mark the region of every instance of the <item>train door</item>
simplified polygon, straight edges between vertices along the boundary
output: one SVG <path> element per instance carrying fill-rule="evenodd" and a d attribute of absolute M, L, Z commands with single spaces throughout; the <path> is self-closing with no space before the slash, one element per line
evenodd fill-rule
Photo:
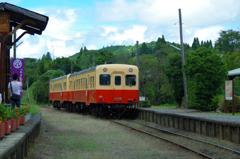
<path fill-rule="evenodd" d="M 113 102 L 116 103 L 122 103 L 123 99 L 123 83 L 124 85 L 123 77 L 124 77 L 122 73 L 114 73 L 113 76 L 113 94 L 112 92 L 113 98 Z"/>

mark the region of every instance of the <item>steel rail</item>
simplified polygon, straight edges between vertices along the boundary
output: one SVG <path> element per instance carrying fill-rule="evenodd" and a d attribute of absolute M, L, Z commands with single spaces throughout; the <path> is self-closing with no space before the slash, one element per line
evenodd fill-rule
<path fill-rule="evenodd" d="M 196 154 L 206 158 L 209 159 L 216 159 L 212 157 L 199 151 L 191 149 L 190 148 L 178 143 L 167 139 L 163 137 L 161 137 L 157 135 L 150 133 L 146 131 L 135 128 L 127 125 L 121 122 L 113 120 L 111 120 L 113 123 L 126 127 L 138 132 L 143 133 L 156 138 L 159 139 L 163 140 L 178 146 L 182 148 L 192 152 Z"/>
<path fill-rule="evenodd" d="M 139 122 L 134 122 L 136 123 L 147 127 L 150 128 L 166 133 L 171 134 L 176 136 L 180 136 L 184 138 L 190 139 L 191 140 L 200 142 L 206 144 L 217 147 L 218 148 L 224 149 L 232 152 L 236 154 L 240 155 L 240 151 L 232 149 L 231 148 L 220 145 L 215 144 L 210 142 L 205 141 L 191 137 L 181 134 L 177 133 L 164 129 L 159 128 L 152 126 L 148 126 L 150 125 L 143 124 Z"/>

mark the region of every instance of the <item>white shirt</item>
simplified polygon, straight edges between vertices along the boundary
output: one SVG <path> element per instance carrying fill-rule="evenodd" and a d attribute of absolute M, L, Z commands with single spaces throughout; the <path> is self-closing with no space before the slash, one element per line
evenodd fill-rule
<path fill-rule="evenodd" d="M 11 85 L 10 84 L 9 82 L 8 87 L 8 88 L 11 92 L 11 95 L 13 93 L 14 94 L 21 95 L 22 89 L 22 83 L 18 81 L 11 81 Z M 12 89 L 11 91 L 11 86 L 12 84 Z"/>

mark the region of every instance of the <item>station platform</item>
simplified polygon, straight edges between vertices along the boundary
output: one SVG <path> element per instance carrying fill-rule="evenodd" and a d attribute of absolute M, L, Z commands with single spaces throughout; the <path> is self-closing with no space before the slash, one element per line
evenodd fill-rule
<path fill-rule="evenodd" d="M 171 109 L 151 107 L 153 108 L 139 108 L 139 112 L 138 119 L 141 120 L 158 124 L 161 126 L 166 127 L 188 131 L 203 135 L 217 138 L 240 144 L 240 115 L 239 113 L 235 115 L 223 113 L 211 112 L 203 112 L 195 110 L 187 109 L 177 109 L 169 108 Z"/>
<path fill-rule="evenodd" d="M 203 119 L 207 120 L 216 121 L 223 123 L 232 123 L 239 124 L 240 126 L 240 114 L 236 114 L 236 112 L 234 115 L 230 113 L 226 113 L 210 112 L 204 112 L 192 109 L 183 109 L 175 108 L 177 109 L 157 108 L 140 108 L 143 109 L 151 111 L 155 111 L 160 113 L 173 114 L 178 114 L 183 116 L 194 117 Z"/>

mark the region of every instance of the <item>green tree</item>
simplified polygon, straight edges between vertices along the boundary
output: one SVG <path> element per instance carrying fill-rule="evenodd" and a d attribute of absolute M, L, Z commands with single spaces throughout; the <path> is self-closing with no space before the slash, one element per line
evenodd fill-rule
<path fill-rule="evenodd" d="M 45 60 L 52 61 L 51 53 L 49 52 L 47 52 L 45 58 L 47 59 Z"/>
<path fill-rule="evenodd" d="M 145 42 L 143 42 L 140 48 L 140 52 L 139 50 L 140 54 L 150 54 L 151 53 L 151 49 L 149 48 Z"/>
<path fill-rule="evenodd" d="M 140 73 L 140 87 L 141 95 L 145 96 L 150 100 L 152 104 L 154 104 L 158 105 L 162 103 L 169 103 L 173 101 L 172 90 L 164 69 L 164 65 L 163 65 L 158 61 L 160 60 L 154 56 L 156 55 L 150 54 L 145 54 L 140 56 L 140 64 L 141 68 Z M 135 60 L 130 63 L 135 63 Z M 136 60 L 136 57 L 133 59 Z"/>
<path fill-rule="evenodd" d="M 95 54 L 96 58 L 96 65 L 98 65 L 108 63 L 112 63 L 112 59 L 113 55 L 111 52 L 107 51 L 100 51 L 100 52 Z"/>
<path fill-rule="evenodd" d="M 182 68 L 181 57 L 179 54 L 173 54 L 169 59 L 169 65 L 167 71 L 167 75 L 168 77 L 173 90 L 173 94 L 176 102 L 179 108 L 180 107 L 181 107 L 182 102 L 184 94 L 183 85 L 183 77 L 181 69 Z"/>
<path fill-rule="evenodd" d="M 196 37 L 195 37 L 192 44 L 192 47 L 194 50 L 200 47 L 199 39 Z"/>
<path fill-rule="evenodd" d="M 156 44 L 155 45 L 154 50 L 155 52 L 159 50 L 161 50 L 161 49 L 166 43 L 164 36 L 162 34 L 162 38 L 159 37 L 157 40 Z"/>
<path fill-rule="evenodd" d="M 71 71 L 72 66 L 72 62 L 69 58 L 61 57 L 62 58 L 57 58 L 53 61 L 52 66 L 53 69 L 55 70 L 59 69 L 63 71 L 65 74 L 71 73 L 72 69 Z"/>
<path fill-rule="evenodd" d="M 38 103 L 44 103 L 48 102 L 49 86 L 49 80 L 63 75 L 65 74 L 62 71 L 58 70 L 48 70 L 46 73 L 42 74 L 38 80 L 37 81 L 33 83 L 30 89 L 32 90 L 34 100 Z"/>
<path fill-rule="evenodd" d="M 190 106 L 192 108 L 203 110 L 205 111 L 214 110 L 216 109 L 216 105 L 213 105 L 212 101 L 214 97 L 218 94 L 221 87 L 224 81 L 226 73 L 224 65 L 221 59 L 213 50 L 205 48 L 199 48 L 194 52 L 190 54 L 188 54 L 186 68 L 188 79 Z"/>
<path fill-rule="evenodd" d="M 216 40 L 215 46 L 219 51 L 227 53 L 225 52 L 228 52 L 239 51 L 240 49 L 240 32 L 238 31 L 230 30 L 226 30 L 228 31 L 221 31 L 220 36 L 217 41 Z"/>
<path fill-rule="evenodd" d="M 234 52 L 229 52 L 223 55 L 223 59 L 226 66 L 227 70 L 231 70 L 233 69 L 240 68 L 240 61 L 239 63 L 240 59 L 240 51 L 236 51 Z"/>
<path fill-rule="evenodd" d="M 37 59 L 29 58 L 25 58 L 24 61 L 24 74 L 25 78 L 24 76 L 25 81 L 29 80 L 28 81 L 28 85 L 31 86 L 32 83 L 37 80 L 38 76 L 38 71 L 36 71 Z M 24 84 L 23 90 L 24 89 L 28 88 L 27 87 L 27 83 L 26 81 Z"/>

